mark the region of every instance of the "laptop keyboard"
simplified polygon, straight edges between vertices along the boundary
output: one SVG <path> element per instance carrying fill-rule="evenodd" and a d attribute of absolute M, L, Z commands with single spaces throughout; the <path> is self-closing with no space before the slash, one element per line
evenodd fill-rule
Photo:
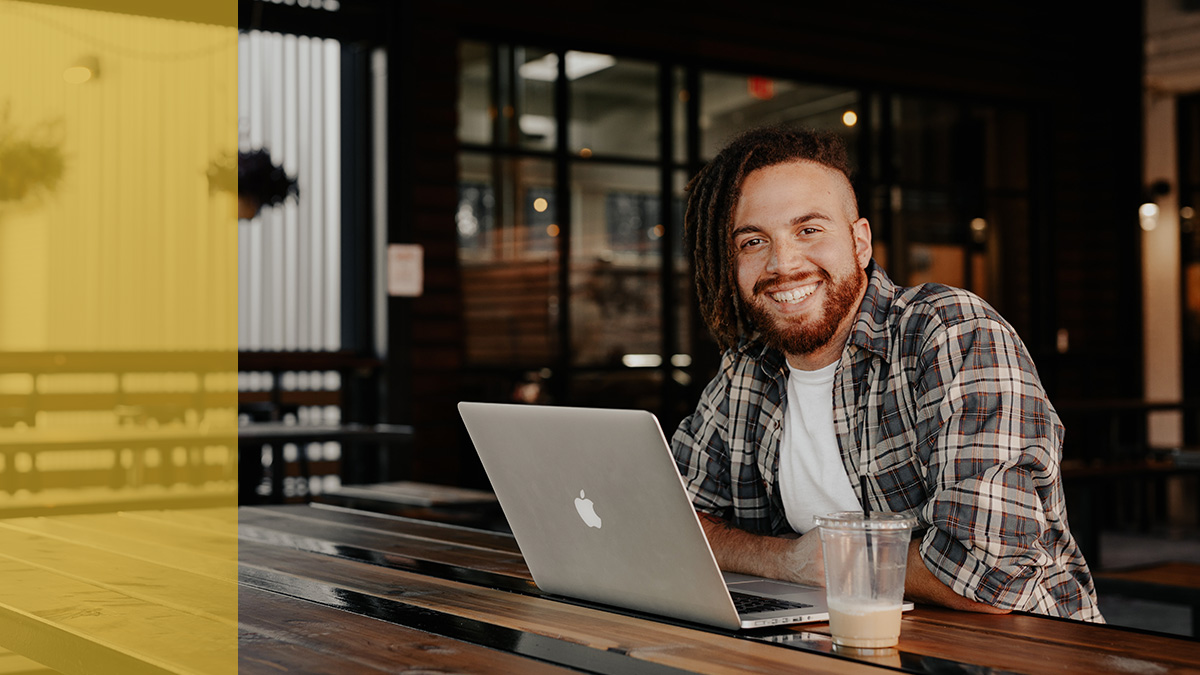
<path fill-rule="evenodd" d="M 811 608 L 812 604 L 770 598 L 731 591 L 730 595 L 734 601 L 735 607 L 739 614 L 744 614 L 782 610 Z"/>

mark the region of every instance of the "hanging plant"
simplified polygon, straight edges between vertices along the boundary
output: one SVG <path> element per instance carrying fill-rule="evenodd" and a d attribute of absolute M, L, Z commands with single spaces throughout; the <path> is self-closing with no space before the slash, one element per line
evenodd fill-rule
<path fill-rule="evenodd" d="M 298 195 L 297 179 L 287 175 L 282 167 L 274 164 L 267 150 L 259 149 L 238 153 L 236 162 L 227 153 L 211 161 L 207 173 L 210 191 L 237 192 L 239 205 L 239 218 L 253 218 L 262 206 L 269 206 L 281 203 L 289 196 Z"/>
<path fill-rule="evenodd" d="M 11 104 L 5 104 L 0 116 L 0 202 L 16 203 L 34 195 L 51 193 L 56 189 L 64 173 L 65 162 L 61 146 L 61 134 L 59 123 L 43 123 L 24 134 L 10 122 Z"/>

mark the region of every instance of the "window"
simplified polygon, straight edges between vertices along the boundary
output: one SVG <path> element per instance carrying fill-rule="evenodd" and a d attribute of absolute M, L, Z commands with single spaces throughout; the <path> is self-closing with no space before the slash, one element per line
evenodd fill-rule
<path fill-rule="evenodd" d="M 456 215 L 466 311 L 468 376 L 480 398 L 646 408 L 658 412 L 667 428 L 689 411 L 716 364 L 717 352 L 695 314 L 693 284 L 681 246 L 686 183 L 736 132 L 771 123 L 831 130 L 842 137 L 858 170 L 855 178 L 863 211 L 875 227 L 876 257 L 900 284 L 939 280 L 997 297 L 997 232 L 1010 227 L 1022 237 L 1027 217 L 1024 116 L 991 107 L 742 73 L 721 72 L 572 50 L 552 51 L 519 44 L 461 43 L 459 207 Z"/>

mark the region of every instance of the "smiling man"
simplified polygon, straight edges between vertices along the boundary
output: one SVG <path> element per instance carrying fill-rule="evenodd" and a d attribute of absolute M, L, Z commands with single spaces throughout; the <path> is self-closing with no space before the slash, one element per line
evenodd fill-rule
<path fill-rule="evenodd" d="M 811 516 L 863 508 L 916 515 L 920 529 L 910 546 L 906 596 L 913 600 L 980 612 L 1024 611 L 1101 622 L 1090 572 L 1068 527 L 1059 470 L 1063 429 L 1025 348 L 1012 327 L 981 299 L 967 291 L 935 284 L 906 288 L 896 286 L 873 260 L 870 223 L 859 216 L 844 146 L 836 136 L 779 128 L 751 130 L 735 139 L 691 181 L 684 244 L 691 254 L 702 316 L 724 353 L 719 373 L 706 388 L 694 413 L 680 425 L 672 440 L 674 455 L 720 565 L 727 570 L 824 585 L 821 546 Z"/>

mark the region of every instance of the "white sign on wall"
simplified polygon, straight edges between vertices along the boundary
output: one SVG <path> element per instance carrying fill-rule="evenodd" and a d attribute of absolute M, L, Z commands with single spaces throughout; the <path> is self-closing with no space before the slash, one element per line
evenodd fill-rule
<path fill-rule="evenodd" d="M 421 296 L 423 290 L 423 246 L 412 244 L 389 244 L 388 249 L 388 292 L 390 296 L 413 297 Z"/>

